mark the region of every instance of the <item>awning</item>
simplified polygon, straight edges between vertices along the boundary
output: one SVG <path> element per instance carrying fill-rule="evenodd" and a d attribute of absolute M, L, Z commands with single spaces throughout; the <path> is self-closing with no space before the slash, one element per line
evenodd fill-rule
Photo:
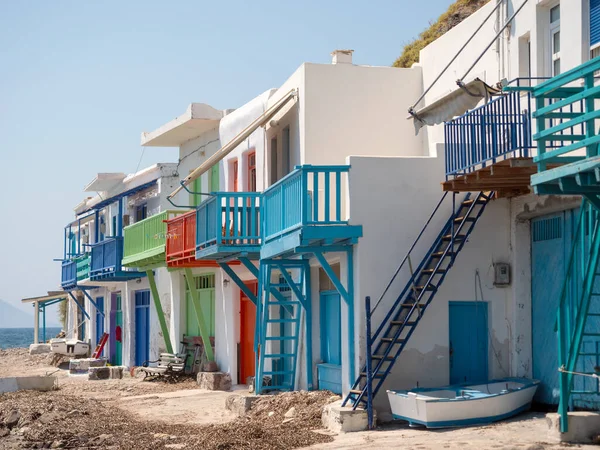
<path fill-rule="evenodd" d="M 416 135 L 423 126 L 430 126 L 442 123 L 452 118 L 463 114 L 467 111 L 474 108 L 484 98 L 488 98 L 493 95 L 499 95 L 502 91 L 488 85 L 479 78 L 475 79 L 465 84 L 459 85 L 459 88 L 454 90 L 447 95 L 435 101 L 429 105 L 417 111 L 410 111 L 409 119 L 414 119 L 415 133 Z"/>
<path fill-rule="evenodd" d="M 229 142 L 211 156 L 201 165 L 193 171 L 181 183 L 187 186 L 194 180 L 198 178 L 204 173 L 230 153 L 241 143 L 246 139 L 258 128 L 267 124 L 271 118 L 281 110 L 289 101 L 297 96 L 297 89 L 292 89 L 243 130 Z M 180 185 L 176 190 L 171 193 L 167 198 L 172 198 L 184 188 Z"/>
<path fill-rule="evenodd" d="M 66 299 L 68 297 L 68 293 L 63 291 L 51 291 L 45 296 L 36 297 L 21 299 L 22 303 L 45 303 L 54 300 Z"/>

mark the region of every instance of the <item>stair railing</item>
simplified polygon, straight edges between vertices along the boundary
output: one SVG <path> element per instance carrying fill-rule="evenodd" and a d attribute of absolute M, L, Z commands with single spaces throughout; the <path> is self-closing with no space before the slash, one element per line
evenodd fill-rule
<path fill-rule="evenodd" d="M 394 282 L 397 278 L 401 271 L 409 261 L 415 248 L 422 238 L 429 225 L 440 209 L 449 192 L 445 192 L 440 199 L 415 240 L 409 249 L 394 273 L 391 279 L 375 304 L 371 312 L 371 317 L 373 315 Z M 420 273 L 427 258 L 420 258 L 421 262 L 416 270 L 412 271 L 408 282 L 402 292 L 397 298 L 395 302 L 381 322 L 372 337 L 372 342 L 375 342 L 378 337 L 384 329 L 390 318 L 396 314 L 397 310 L 406 294 L 407 289 L 415 283 L 415 279 Z M 431 253 L 436 244 L 447 231 L 454 219 L 455 210 L 454 208 L 451 217 L 444 226 L 427 253 Z M 470 198 L 468 193 L 465 199 Z M 412 314 L 412 307 L 410 312 Z"/>
<path fill-rule="evenodd" d="M 380 332 L 384 329 L 389 319 L 404 299 L 407 291 L 408 287 L 414 283 L 414 278 L 420 275 L 423 265 L 428 260 L 430 255 L 437 246 L 444 234 L 450 230 L 455 234 L 451 235 L 450 243 L 439 258 L 431 274 L 423 285 L 422 289 L 418 296 L 415 296 L 415 300 L 404 320 L 403 323 L 404 326 L 416 309 L 421 313 L 419 303 L 426 292 L 442 263 L 449 251 L 454 252 L 454 237 L 460 233 L 466 221 L 464 219 L 457 228 L 451 227 L 455 218 L 456 210 L 454 208 L 451 216 L 433 243 L 431 247 L 423 258 L 419 267 L 395 302 L 393 306 L 379 326 L 377 331 L 370 341 L 366 345 L 373 345 L 378 337 Z M 373 373 L 377 373 L 391 352 L 392 344 L 383 352 L 383 358 L 377 363 Z M 478 196 L 470 206 L 464 217 L 470 217 L 471 214 L 477 203 Z M 403 327 L 399 327 L 394 336 L 393 341 L 397 340 L 402 332 Z M 412 335 L 414 327 L 408 332 L 407 339 Z M 469 193 L 464 198 L 463 202 L 471 198 Z M 452 260 L 447 270 L 452 266 L 454 260 Z M 392 368 L 388 367 L 386 374 Z M 439 203 L 435 210 L 439 209 Z"/>

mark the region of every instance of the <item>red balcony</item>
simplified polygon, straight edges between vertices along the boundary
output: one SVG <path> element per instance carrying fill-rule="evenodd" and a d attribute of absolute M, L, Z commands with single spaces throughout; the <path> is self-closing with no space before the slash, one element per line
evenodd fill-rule
<path fill-rule="evenodd" d="M 195 260 L 196 248 L 196 211 L 194 210 L 189 212 L 167 220 L 166 259 L 168 267 L 175 268 L 198 267 L 218 267 L 217 261 L 211 260 Z"/>

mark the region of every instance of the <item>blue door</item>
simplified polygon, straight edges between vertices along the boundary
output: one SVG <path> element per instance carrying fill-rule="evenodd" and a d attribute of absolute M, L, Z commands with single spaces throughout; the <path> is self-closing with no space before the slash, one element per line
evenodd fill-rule
<path fill-rule="evenodd" d="M 103 314 L 104 310 L 104 297 L 96 297 L 95 301 L 97 306 L 96 311 L 96 345 L 98 345 L 104 332 L 104 318 Z"/>
<path fill-rule="evenodd" d="M 150 324 L 150 291 L 148 290 L 135 291 L 135 366 L 141 366 L 144 362 L 149 360 Z"/>
<path fill-rule="evenodd" d="M 325 389 L 330 390 L 335 393 L 341 394 L 342 390 L 341 361 L 341 305 L 340 294 L 336 291 L 326 291 L 320 293 L 320 323 L 321 357 L 322 363 L 317 366 L 317 376 L 319 384 L 319 389 Z"/>
<path fill-rule="evenodd" d="M 478 302 L 450 301 L 449 306 L 450 356 L 450 383 L 479 382 L 488 381 L 488 311 L 486 302 Z"/>

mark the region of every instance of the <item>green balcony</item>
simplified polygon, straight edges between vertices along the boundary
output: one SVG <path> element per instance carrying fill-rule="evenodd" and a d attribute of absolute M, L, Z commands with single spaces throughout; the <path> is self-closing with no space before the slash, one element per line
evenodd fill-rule
<path fill-rule="evenodd" d="M 136 267 L 146 269 L 164 266 L 166 263 L 165 251 L 166 253 L 166 242 L 168 238 L 183 238 L 180 236 L 168 236 L 166 221 L 187 212 L 186 210 L 167 210 L 124 228 L 124 249 L 122 265 L 128 267 Z"/>
<path fill-rule="evenodd" d="M 77 281 L 81 281 L 90 278 L 90 254 L 86 254 L 76 259 L 76 273 Z"/>

